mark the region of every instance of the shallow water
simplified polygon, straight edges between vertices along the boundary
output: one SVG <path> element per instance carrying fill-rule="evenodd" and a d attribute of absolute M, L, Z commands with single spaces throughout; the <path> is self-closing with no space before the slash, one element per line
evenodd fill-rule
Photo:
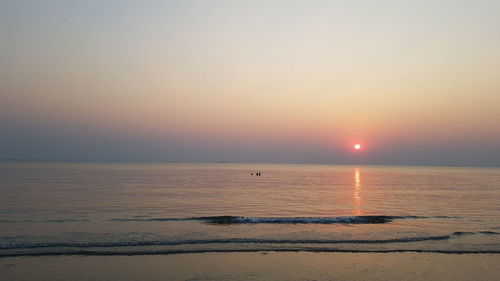
<path fill-rule="evenodd" d="M 100 255 L 232 251 L 328 251 L 377 252 L 412 251 L 454 253 L 500 253 L 500 169 L 493 168 L 305 165 L 207 163 L 34 163 L 11 162 L 0 165 L 0 256 L 77 254 L 84 255 Z"/>

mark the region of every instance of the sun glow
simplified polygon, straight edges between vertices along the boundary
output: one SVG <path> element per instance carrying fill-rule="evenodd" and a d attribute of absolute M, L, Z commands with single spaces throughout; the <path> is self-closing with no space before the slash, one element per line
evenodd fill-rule
<path fill-rule="evenodd" d="M 359 144 L 355 144 L 354 147 L 355 150 L 360 150 L 361 149 L 361 145 Z"/>

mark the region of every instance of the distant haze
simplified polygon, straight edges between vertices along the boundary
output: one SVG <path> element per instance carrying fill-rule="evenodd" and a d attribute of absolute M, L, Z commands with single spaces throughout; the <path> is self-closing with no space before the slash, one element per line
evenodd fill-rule
<path fill-rule="evenodd" d="M 5 1 L 0 2 L 0 159 L 166 161 L 215 161 L 368 164 L 467 165 L 500 165 L 500 1 L 129 1 Z M 352 145 L 362 143 L 363 149 L 354 152 Z"/>

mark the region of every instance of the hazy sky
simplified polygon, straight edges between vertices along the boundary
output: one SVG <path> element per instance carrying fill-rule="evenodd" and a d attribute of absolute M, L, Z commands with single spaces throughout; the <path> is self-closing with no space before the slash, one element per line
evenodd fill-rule
<path fill-rule="evenodd" d="M 224 1 L 40 1 L 0 0 L 0 158 L 68 160 L 150 160 L 327 163 L 426 164 L 435 165 L 500 165 L 500 1 Z M 355 152 L 351 147 L 356 143 L 363 144 L 363 150 Z"/>

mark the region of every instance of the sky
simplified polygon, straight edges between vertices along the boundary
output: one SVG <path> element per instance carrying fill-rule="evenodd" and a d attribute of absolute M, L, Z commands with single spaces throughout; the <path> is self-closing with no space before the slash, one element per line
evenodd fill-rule
<path fill-rule="evenodd" d="M 294 163 L 500 166 L 500 1 L 423 0 L 419 1 L 130 1 L 62 1 L 0 0 L 0 159 L 103 161 L 213 161 Z M 361 143 L 362 149 L 355 151 L 352 146 Z"/>

